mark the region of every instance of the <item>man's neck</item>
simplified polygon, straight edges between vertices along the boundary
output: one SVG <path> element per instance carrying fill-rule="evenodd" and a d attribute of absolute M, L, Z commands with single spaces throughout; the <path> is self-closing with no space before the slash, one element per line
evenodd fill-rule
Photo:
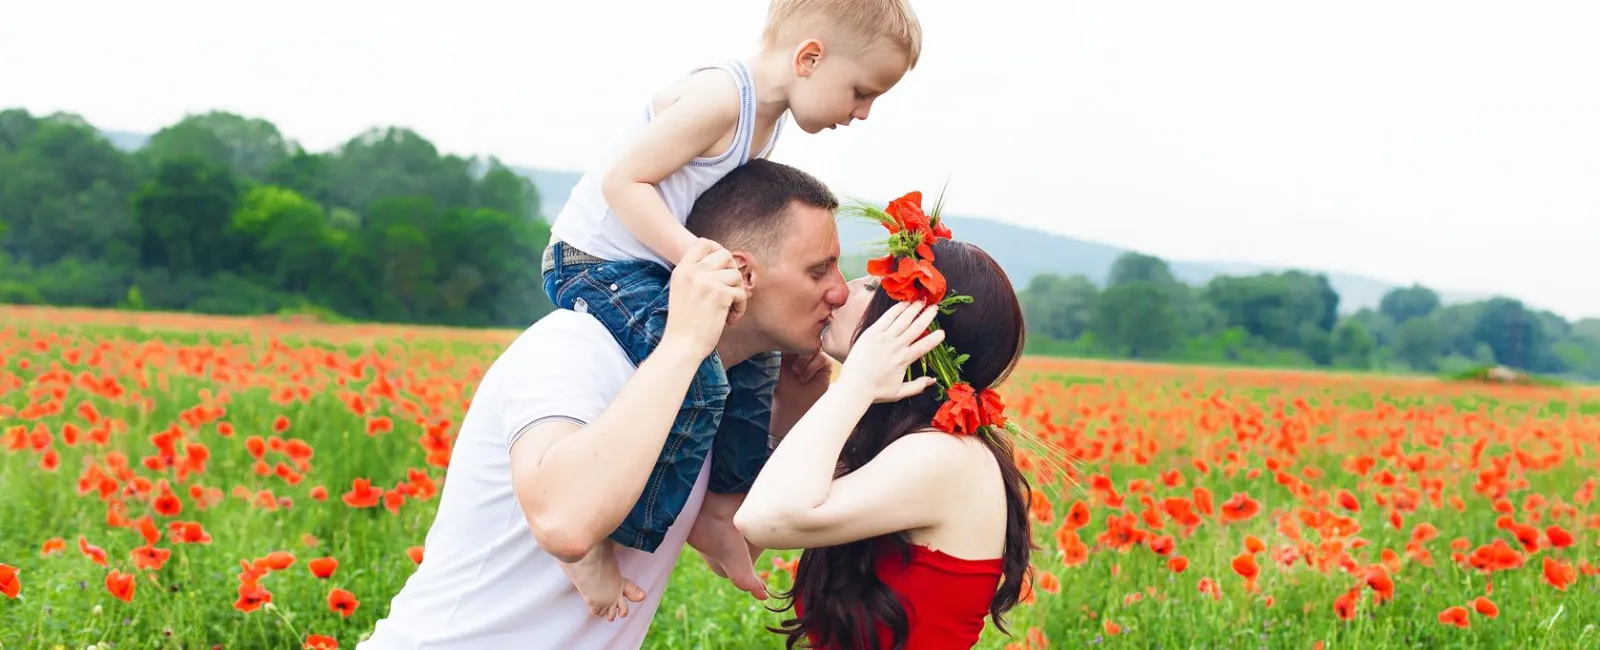
<path fill-rule="evenodd" d="M 766 341 L 743 328 L 732 326 L 725 329 L 716 349 L 725 369 L 730 368 L 759 353 L 774 349 L 770 342 Z"/>

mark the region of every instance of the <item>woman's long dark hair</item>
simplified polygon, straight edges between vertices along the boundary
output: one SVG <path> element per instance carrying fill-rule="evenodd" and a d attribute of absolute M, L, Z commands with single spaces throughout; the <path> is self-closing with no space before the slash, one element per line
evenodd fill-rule
<path fill-rule="evenodd" d="M 786 647 L 792 648 L 808 637 L 815 637 L 819 648 L 846 650 L 877 648 L 879 623 L 892 630 L 895 650 L 903 649 L 908 633 L 908 617 L 897 597 L 875 573 L 875 538 L 803 551 L 795 572 L 793 589 L 776 595 L 786 601 L 777 611 L 787 611 L 800 599 L 804 615 L 791 618 L 771 630 L 787 636 Z M 1003 270 L 990 256 L 971 244 L 946 240 L 933 245 L 934 265 L 945 277 L 951 293 L 971 296 L 974 302 L 956 305 L 954 313 L 937 316 L 947 344 L 970 356 L 961 369 L 961 378 L 979 392 L 1004 380 L 1021 357 L 1025 337 L 1023 314 L 1013 287 Z M 1004 633 L 1003 614 L 1018 603 L 1033 544 L 1028 516 L 1031 488 L 1016 463 L 1011 440 L 1003 433 L 981 437 L 997 462 L 1003 478 L 1007 509 L 1003 579 L 990 604 L 990 619 Z M 836 478 L 861 468 L 897 439 L 930 426 L 940 405 L 933 387 L 916 396 L 901 401 L 871 405 L 843 446 Z M 881 290 L 872 298 L 854 335 L 877 320 L 896 302 Z M 891 533 L 891 537 L 908 555 L 911 549 Z M 920 364 L 911 365 L 913 377 L 921 374 Z"/>

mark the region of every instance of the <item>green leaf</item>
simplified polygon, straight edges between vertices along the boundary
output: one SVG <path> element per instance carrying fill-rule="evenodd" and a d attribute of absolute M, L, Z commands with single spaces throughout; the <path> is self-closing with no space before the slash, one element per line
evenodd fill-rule
<path fill-rule="evenodd" d="M 947 191 L 950 179 L 948 175 L 943 185 L 931 211 L 926 213 L 930 216 L 930 223 L 936 224 L 940 219 L 945 200 L 945 195 Z"/>

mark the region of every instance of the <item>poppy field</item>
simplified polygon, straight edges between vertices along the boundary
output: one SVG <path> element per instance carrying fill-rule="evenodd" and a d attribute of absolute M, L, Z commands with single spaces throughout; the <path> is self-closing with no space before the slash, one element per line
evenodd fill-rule
<path fill-rule="evenodd" d="M 982 647 L 1011 650 L 1075 647 L 1333 648 L 1470 647 L 1569 648 L 1600 644 L 1600 509 L 1595 503 L 1600 454 L 1600 392 L 1588 389 L 1499 386 L 1409 378 L 1027 358 L 1001 390 L 1012 417 L 1046 443 L 1020 455 L 1037 491 L 1031 509 L 1038 549 L 1025 603 L 1008 616 L 1009 637 L 990 627 Z M 338 326 L 255 319 L 6 306 L 0 317 L 0 648 L 351 648 L 362 639 L 427 552 L 423 542 L 445 477 L 454 437 L 477 379 L 517 332 L 378 326 Z M 714 576 L 687 550 L 655 617 L 647 648 L 774 648 L 777 637 L 762 629 L 781 618 Z M 796 553 L 767 553 L 757 566 L 775 587 L 787 589 Z"/>

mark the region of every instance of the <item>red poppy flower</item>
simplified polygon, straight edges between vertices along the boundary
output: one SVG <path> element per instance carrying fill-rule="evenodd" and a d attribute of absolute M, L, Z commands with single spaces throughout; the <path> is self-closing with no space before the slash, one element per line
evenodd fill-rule
<path fill-rule="evenodd" d="M 307 565 L 312 574 L 318 578 L 325 579 L 331 576 L 338 566 L 338 562 L 335 558 L 329 557 L 325 557 L 310 560 Z"/>
<path fill-rule="evenodd" d="M 348 506 L 356 508 L 370 508 L 378 505 L 383 496 L 384 492 L 381 488 L 374 488 L 368 478 L 358 478 L 353 480 L 352 490 L 343 494 L 343 500 Z"/>
<path fill-rule="evenodd" d="M 303 646 L 307 650 L 337 650 L 339 645 L 336 639 L 324 635 L 314 634 L 309 634 L 305 640 Z"/>
<path fill-rule="evenodd" d="M 1462 628 L 1466 628 L 1470 626 L 1470 622 L 1468 612 L 1464 607 L 1458 606 L 1452 606 L 1442 611 L 1438 616 L 1439 622 L 1446 625 L 1453 625 Z"/>
<path fill-rule="evenodd" d="M 130 551 L 129 555 L 134 565 L 139 569 L 160 570 L 171 556 L 172 550 L 156 547 L 152 544 L 147 543 Z"/>
<path fill-rule="evenodd" d="M 233 606 L 237 610 L 244 613 L 249 613 L 272 601 L 273 594 L 253 580 L 242 581 L 238 588 L 238 597 Z"/>
<path fill-rule="evenodd" d="M 134 595 L 136 584 L 134 574 L 113 570 L 105 577 L 105 584 L 109 592 L 116 598 L 125 602 L 131 602 Z"/>
<path fill-rule="evenodd" d="M 892 235 L 902 230 L 924 233 L 927 238 L 931 239 L 933 235 L 928 216 L 924 213 L 921 207 L 922 194 L 918 191 L 912 191 L 890 202 L 884 211 L 895 219 L 896 223 L 892 225 L 886 224 Z"/>
<path fill-rule="evenodd" d="M 63 538 L 57 537 L 50 539 L 43 543 L 41 550 L 41 556 L 48 556 L 60 552 L 65 552 L 66 544 Z"/>
<path fill-rule="evenodd" d="M 102 548 L 94 544 L 90 544 L 84 536 L 80 535 L 79 542 L 79 548 L 81 553 L 97 564 L 104 567 L 108 566 L 107 561 L 107 554 Z"/>
<path fill-rule="evenodd" d="M 933 304 L 942 301 L 947 291 L 947 285 L 944 276 L 926 260 L 915 260 L 908 258 L 899 258 L 894 272 L 882 277 L 881 286 L 890 297 L 903 302 L 915 302 L 920 301 L 926 304 Z"/>
<path fill-rule="evenodd" d="M 934 426 L 952 434 L 965 435 L 974 433 L 983 422 L 974 390 L 967 383 L 959 383 L 947 389 L 947 398 L 936 413 L 933 419 Z"/>
<path fill-rule="evenodd" d="M 947 390 L 947 399 L 935 415 L 933 422 L 934 426 L 947 432 L 959 435 L 966 435 L 974 433 L 981 427 L 987 425 L 999 426 L 1004 424 L 1003 405 L 995 392 L 991 388 L 975 394 L 971 386 L 963 382 L 955 385 Z"/>
<path fill-rule="evenodd" d="M 335 588 L 329 594 L 327 602 L 330 610 L 337 612 L 347 618 L 358 608 L 359 602 L 352 592 L 339 588 Z"/>
<path fill-rule="evenodd" d="M 17 598 L 20 592 L 20 581 L 18 577 L 18 568 L 4 564 L 0 564 L 0 592 L 8 597 L 13 599 Z"/>

